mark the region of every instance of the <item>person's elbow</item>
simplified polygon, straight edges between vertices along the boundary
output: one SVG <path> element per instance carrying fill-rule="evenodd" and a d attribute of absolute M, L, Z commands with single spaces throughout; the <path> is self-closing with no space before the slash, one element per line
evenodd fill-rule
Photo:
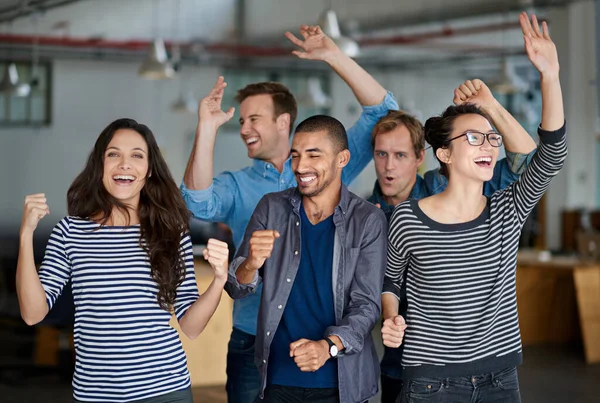
<path fill-rule="evenodd" d="M 46 314 L 47 313 L 42 313 L 28 312 L 25 310 L 21 309 L 21 316 L 25 323 L 29 326 L 34 326 L 38 324 L 45 318 Z"/>

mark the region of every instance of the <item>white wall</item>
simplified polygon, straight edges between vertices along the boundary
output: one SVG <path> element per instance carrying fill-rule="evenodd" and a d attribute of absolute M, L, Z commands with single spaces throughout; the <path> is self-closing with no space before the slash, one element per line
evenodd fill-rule
<path fill-rule="evenodd" d="M 148 125 L 154 131 L 177 182 L 181 179 L 189 153 L 190 136 L 195 129 L 196 115 L 179 115 L 169 111 L 169 106 L 178 95 L 179 85 L 178 81 L 160 82 L 146 81 L 136 76 L 137 65 L 126 63 L 108 63 L 84 61 L 56 61 L 53 66 L 52 125 L 42 129 L 6 128 L 0 129 L 0 181 L 2 192 L 0 203 L 0 229 L 18 231 L 24 196 L 29 193 L 46 192 L 52 216 L 43 220 L 41 227 L 53 226 L 66 212 L 66 192 L 73 179 L 80 171 L 98 135 L 108 123 L 119 117 L 130 117 Z M 184 68 L 184 77 L 194 77 L 186 81 L 186 86 L 195 89 L 196 94 L 204 94 L 211 88 L 219 73 L 217 68 Z M 219 147 L 228 146 L 234 153 L 237 148 L 226 145 L 232 136 L 222 136 Z M 238 149 L 244 151 L 240 143 Z M 230 158 L 234 162 L 240 158 Z"/>

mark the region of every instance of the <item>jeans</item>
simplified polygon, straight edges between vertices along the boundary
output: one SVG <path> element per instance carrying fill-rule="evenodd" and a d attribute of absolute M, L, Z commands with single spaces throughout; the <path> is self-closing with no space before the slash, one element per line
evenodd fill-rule
<path fill-rule="evenodd" d="M 264 399 L 256 398 L 256 403 L 301 403 L 305 402 L 316 403 L 339 403 L 339 392 L 337 388 L 305 388 L 285 386 L 275 385 L 268 385 L 265 391 Z"/>
<path fill-rule="evenodd" d="M 403 384 L 403 380 L 394 378 L 381 374 L 381 403 L 395 403 L 401 394 Z"/>
<path fill-rule="evenodd" d="M 227 363 L 226 371 L 227 375 L 226 390 L 228 398 L 228 403 L 253 403 L 260 391 L 260 376 L 257 368 L 254 362 L 255 342 L 255 336 L 248 334 L 237 329 L 233 328 L 228 346 Z"/>
<path fill-rule="evenodd" d="M 418 403 L 423 402 L 436 403 L 440 402 L 449 403 L 520 403 L 520 398 L 517 371 L 515 367 L 498 372 L 466 377 L 436 378 L 421 377 L 405 381 L 402 392 L 397 401 L 399 403 Z"/>

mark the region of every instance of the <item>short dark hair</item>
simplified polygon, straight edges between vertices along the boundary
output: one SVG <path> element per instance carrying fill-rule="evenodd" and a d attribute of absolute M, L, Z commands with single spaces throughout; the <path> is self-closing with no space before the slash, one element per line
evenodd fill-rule
<path fill-rule="evenodd" d="M 395 110 L 389 110 L 388 113 L 377 122 L 372 132 L 371 144 L 374 149 L 375 145 L 375 140 L 378 135 L 388 133 L 399 127 L 405 126 L 409 132 L 414 152 L 417 158 L 419 157 L 425 146 L 424 131 L 423 125 L 421 123 L 417 118 L 403 111 Z"/>
<path fill-rule="evenodd" d="M 261 82 L 250 84 L 241 89 L 239 89 L 235 98 L 236 101 L 241 104 L 245 99 L 251 96 L 267 94 L 271 96 L 273 102 L 275 119 L 284 113 L 288 113 L 290 116 L 290 123 L 289 130 L 291 135 L 297 116 L 298 109 L 296 100 L 293 95 L 287 87 L 281 83 L 277 82 Z"/>
<path fill-rule="evenodd" d="M 491 122 L 490 117 L 484 111 L 474 104 L 466 103 L 465 104 L 449 106 L 440 116 L 431 117 L 425 122 L 424 133 L 425 139 L 431 146 L 435 155 L 441 165 L 440 173 L 449 178 L 448 166 L 438 158 L 436 152 L 439 148 L 443 148 L 449 145 L 450 136 L 453 130 L 454 122 L 459 116 L 469 114 L 476 114 L 482 116 Z"/>
<path fill-rule="evenodd" d="M 316 115 L 306 119 L 299 124 L 295 132 L 298 133 L 304 132 L 308 133 L 312 133 L 325 130 L 328 137 L 333 143 L 337 152 L 348 149 L 348 140 L 345 128 L 341 122 L 331 116 L 323 115 Z"/>

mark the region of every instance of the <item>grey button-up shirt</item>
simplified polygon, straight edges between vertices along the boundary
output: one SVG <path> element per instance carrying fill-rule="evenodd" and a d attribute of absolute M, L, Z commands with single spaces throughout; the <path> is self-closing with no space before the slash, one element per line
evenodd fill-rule
<path fill-rule="evenodd" d="M 341 403 L 364 402 L 378 392 L 379 365 L 371 331 L 381 313 L 381 293 L 386 265 L 387 247 L 387 224 L 384 212 L 350 192 L 342 185 L 340 202 L 335 209 L 333 217 L 335 232 L 332 274 L 334 299 L 335 323 L 327 328 L 323 336 L 337 335 L 346 348 L 338 358 L 338 383 Z M 300 220 L 301 196 L 296 187 L 284 191 L 265 195 L 258 204 L 248 224 L 243 242 L 230 266 L 228 281 L 225 288 L 231 297 L 237 299 L 242 298 L 254 292 L 259 282 L 263 281 L 263 292 L 259 311 L 256 341 L 255 358 L 261 377 L 261 398 L 266 387 L 270 346 L 281 319 L 299 267 L 301 253 L 301 229 Z M 240 284 L 235 277 L 235 272 L 248 255 L 249 241 L 254 231 L 267 229 L 280 231 L 280 238 L 276 239 L 272 253 L 251 284 Z"/>

